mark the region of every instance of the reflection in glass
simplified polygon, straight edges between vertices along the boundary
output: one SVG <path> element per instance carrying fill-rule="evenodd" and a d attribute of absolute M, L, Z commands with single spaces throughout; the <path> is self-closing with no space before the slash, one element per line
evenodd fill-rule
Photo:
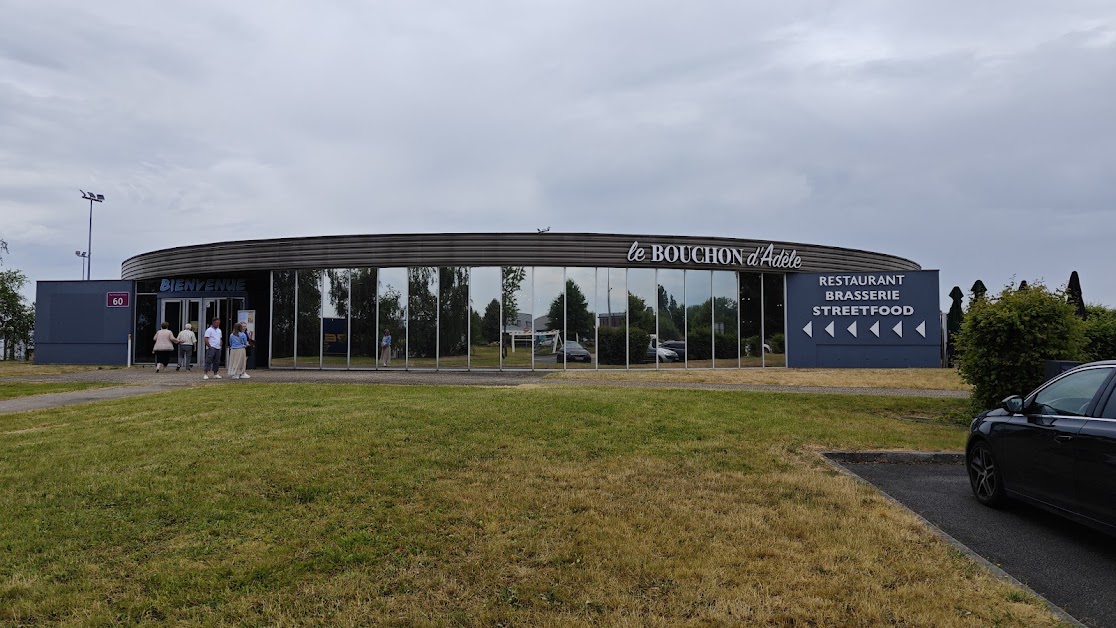
<path fill-rule="evenodd" d="M 712 341 L 712 324 L 713 316 L 711 284 L 711 270 L 685 270 L 685 280 L 687 323 L 687 363 L 690 368 L 708 368 L 713 366 L 712 355 L 713 348 Z"/>
<path fill-rule="evenodd" d="M 620 268 L 601 268 L 599 272 L 597 287 L 598 318 L 599 322 L 597 343 L 598 347 L 597 357 L 600 368 L 626 368 L 628 359 L 627 334 L 627 292 L 626 269 Z"/>
<path fill-rule="evenodd" d="M 411 267 L 408 273 L 408 368 L 435 368 L 437 352 L 438 276 L 436 267 Z"/>
<path fill-rule="evenodd" d="M 532 356 L 533 317 L 530 309 L 532 304 L 531 293 L 531 268 L 523 267 L 505 267 L 503 271 L 502 302 L 504 325 L 501 343 L 503 368 L 530 368 L 532 364 Z"/>
<path fill-rule="evenodd" d="M 629 355 L 629 365 L 656 368 L 658 360 L 658 352 L 652 345 L 652 336 L 657 333 L 657 320 L 656 307 L 657 303 L 655 273 L 654 269 L 644 268 L 628 269 L 627 276 L 628 303 Z"/>
<path fill-rule="evenodd" d="M 679 368 L 686 365 L 685 335 L 685 310 L 684 271 L 677 269 L 659 269 L 657 273 L 657 333 L 658 345 L 673 351 L 677 357 L 671 362 L 660 361 L 659 367 Z"/>
<path fill-rule="evenodd" d="M 407 295 L 408 273 L 406 268 L 388 268 L 379 270 L 377 297 L 378 334 L 380 338 L 377 342 L 378 368 L 404 368 L 408 365 L 406 361 L 408 340 L 407 315 Z"/>
<path fill-rule="evenodd" d="M 761 274 L 757 272 L 739 272 L 741 317 L 740 321 L 742 354 L 741 359 L 742 366 L 749 367 L 762 366 L 763 361 L 762 304 L 762 285 Z"/>
<path fill-rule="evenodd" d="M 155 363 L 155 358 L 153 354 L 154 342 L 154 336 L 160 327 L 157 310 L 157 298 L 155 294 L 147 295 L 137 294 L 136 298 L 135 325 L 134 364 Z M 199 338 L 204 330 L 197 330 Z"/>
<path fill-rule="evenodd" d="M 322 332 L 321 340 L 322 360 L 322 368 L 348 368 L 349 323 L 348 319 L 350 270 L 346 269 L 328 269 L 323 272 Z"/>
<path fill-rule="evenodd" d="M 300 270 L 296 272 L 297 292 L 296 359 L 295 357 L 295 368 L 321 368 L 321 348 L 320 344 L 322 301 L 322 270 Z"/>
<path fill-rule="evenodd" d="M 597 309 L 595 304 L 596 298 L 596 282 L 597 268 L 567 268 L 566 273 L 566 285 L 564 303 L 563 340 L 577 342 L 590 354 L 588 360 L 570 359 L 565 360 L 565 368 L 595 368 L 596 341 Z"/>
<path fill-rule="evenodd" d="M 378 354 L 378 335 L 376 314 L 377 302 L 377 268 L 356 268 L 350 272 L 350 319 L 349 326 L 350 342 L 350 365 L 354 368 L 370 368 L 375 367 Z"/>
<path fill-rule="evenodd" d="M 501 268 L 495 267 L 471 268 L 470 277 L 470 317 L 472 322 L 470 368 L 500 368 L 501 312 Z"/>
<path fill-rule="evenodd" d="M 295 271 L 272 271 L 271 330 L 270 334 L 271 344 L 271 356 L 270 367 L 290 367 L 294 365 L 294 354 L 295 322 L 294 318 L 295 308 Z"/>
<path fill-rule="evenodd" d="M 536 314 L 535 319 L 536 327 L 533 340 L 534 358 L 534 367 L 538 369 L 553 369 L 562 367 L 560 350 L 562 345 L 565 311 L 564 268 L 542 267 L 535 267 L 534 274 L 533 305 L 532 310 Z"/>
<path fill-rule="evenodd" d="M 470 324 L 469 295 L 469 269 L 465 267 L 444 267 L 438 269 L 439 311 L 438 329 L 439 337 L 437 367 L 442 368 L 464 368 L 468 366 Z"/>
<path fill-rule="evenodd" d="M 713 271 L 713 298 L 714 314 L 713 318 L 714 334 L 714 368 L 736 368 L 740 367 L 739 319 L 737 273 L 726 271 Z"/>
<path fill-rule="evenodd" d="M 786 366 L 785 309 L 784 275 L 769 273 L 765 273 L 763 277 L 764 323 L 764 336 L 770 349 L 764 356 L 764 366 Z"/>

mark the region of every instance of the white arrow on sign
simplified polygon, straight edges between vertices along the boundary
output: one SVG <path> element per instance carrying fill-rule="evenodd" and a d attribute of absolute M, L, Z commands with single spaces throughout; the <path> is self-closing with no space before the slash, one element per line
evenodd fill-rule
<path fill-rule="evenodd" d="M 803 327 L 803 331 L 810 337 L 812 338 L 812 321 L 810 321 Z"/>
<path fill-rule="evenodd" d="M 926 337 L 925 326 L 925 321 L 923 321 L 916 327 L 916 331 L 924 338 Z"/>
<path fill-rule="evenodd" d="M 899 321 L 893 328 L 893 330 L 899 337 L 903 337 L 903 322 Z"/>
<path fill-rule="evenodd" d="M 825 330 L 831 337 L 835 337 L 834 326 L 835 322 L 831 321 L 825 328 Z"/>
<path fill-rule="evenodd" d="M 853 337 L 857 337 L 857 323 L 858 322 L 854 321 L 848 326 L 850 327 L 847 328 L 849 332 Z"/>
<path fill-rule="evenodd" d="M 878 338 L 880 334 L 879 330 L 880 326 L 880 321 L 877 321 L 870 327 L 870 331 Z"/>

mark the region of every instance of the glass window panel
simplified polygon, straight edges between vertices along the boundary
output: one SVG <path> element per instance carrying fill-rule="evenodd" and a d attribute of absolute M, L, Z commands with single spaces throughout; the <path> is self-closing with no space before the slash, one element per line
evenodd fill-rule
<path fill-rule="evenodd" d="M 505 323 L 502 338 L 503 368 L 531 368 L 533 355 L 532 347 L 533 343 L 532 283 L 532 267 L 504 267 L 503 274 L 502 299 Z"/>
<path fill-rule="evenodd" d="M 740 323 L 741 337 L 742 365 L 748 367 L 757 367 L 763 365 L 763 352 L 761 339 L 763 335 L 762 320 L 763 307 L 762 300 L 762 289 L 763 283 L 761 273 L 753 272 L 740 272 L 739 276 L 740 284 L 740 300 L 741 318 Z"/>
<path fill-rule="evenodd" d="M 501 268 L 495 267 L 471 268 L 470 279 L 470 315 L 472 322 L 470 367 L 484 369 L 500 367 L 501 311 Z"/>
<path fill-rule="evenodd" d="M 687 363 L 689 368 L 712 368 L 712 311 L 711 288 L 711 271 L 705 270 L 685 270 L 687 326 Z"/>
<path fill-rule="evenodd" d="M 566 356 L 564 368 L 591 368 L 595 367 L 597 313 L 596 302 L 596 282 L 597 268 L 567 268 L 566 273 L 565 313 L 562 355 Z"/>
<path fill-rule="evenodd" d="M 295 312 L 295 271 L 287 270 L 272 272 L 271 329 L 271 359 L 270 366 L 275 367 L 290 367 L 294 366 Z"/>
<path fill-rule="evenodd" d="M 739 357 L 740 344 L 738 340 L 739 312 L 738 304 L 739 292 L 736 272 L 722 271 L 713 271 L 714 337 L 714 368 L 738 368 L 740 364 Z"/>
<path fill-rule="evenodd" d="M 136 294 L 136 299 L 134 356 L 133 357 L 133 364 L 155 363 L 155 357 L 153 353 L 154 343 L 154 336 L 159 328 L 157 305 L 157 299 L 155 295 Z M 197 332 L 199 336 L 201 332 Z"/>
<path fill-rule="evenodd" d="M 379 352 L 379 332 L 377 328 L 377 268 L 357 268 L 350 272 L 350 365 L 354 368 L 374 368 Z"/>
<path fill-rule="evenodd" d="M 686 355 L 685 344 L 685 312 L 684 271 L 677 269 L 659 269 L 657 273 L 657 345 L 673 352 L 677 356 L 667 361 L 660 360 L 659 368 L 677 368 L 685 366 Z"/>
<path fill-rule="evenodd" d="M 657 364 L 657 351 L 652 345 L 652 336 L 656 334 L 656 315 L 657 295 L 654 269 L 646 268 L 628 269 L 627 278 L 628 300 L 629 350 L 629 366 L 655 368 Z"/>
<path fill-rule="evenodd" d="M 620 268 L 601 268 L 599 272 L 597 287 L 598 321 L 597 356 L 600 368 L 627 368 L 627 342 L 626 338 L 627 312 L 627 292 L 626 269 Z"/>
<path fill-rule="evenodd" d="M 323 273 L 322 336 L 322 364 L 324 368 L 348 368 L 348 359 L 349 323 L 348 319 L 349 301 L 349 281 L 351 273 L 348 269 L 327 269 Z"/>
<path fill-rule="evenodd" d="M 534 269 L 534 301 L 533 312 L 535 312 L 534 365 L 536 369 L 553 369 L 562 367 L 562 346 L 565 310 L 564 268 L 538 267 Z"/>
<path fill-rule="evenodd" d="M 439 269 L 438 289 L 439 293 L 439 320 L 438 324 L 439 342 L 438 368 L 467 368 L 469 353 L 470 318 L 469 299 L 469 269 L 465 267 L 444 267 Z"/>
<path fill-rule="evenodd" d="M 406 268 L 388 268 L 378 270 L 378 298 L 377 314 L 379 331 L 378 350 L 378 368 L 406 368 L 406 362 L 408 338 L 407 303 L 408 272 Z"/>
<path fill-rule="evenodd" d="M 322 282 L 323 270 L 300 270 L 296 272 L 297 293 L 296 361 L 295 368 L 321 368 L 321 344 Z"/>
<path fill-rule="evenodd" d="M 438 342 L 437 329 L 438 275 L 436 267 L 411 267 L 408 273 L 408 368 L 437 368 L 437 346 Z"/>
<path fill-rule="evenodd" d="M 763 277 L 764 321 L 764 337 L 768 346 L 765 350 L 764 359 L 764 366 L 786 366 L 785 308 L 784 275 L 779 274 L 765 273 Z"/>

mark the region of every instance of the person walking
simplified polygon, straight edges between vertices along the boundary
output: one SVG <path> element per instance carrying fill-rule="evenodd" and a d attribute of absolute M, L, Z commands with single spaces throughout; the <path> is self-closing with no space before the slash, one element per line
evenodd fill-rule
<path fill-rule="evenodd" d="M 156 368 L 156 373 L 161 372 L 168 364 L 171 357 L 175 351 L 175 344 L 179 343 L 174 334 L 169 329 L 169 324 L 164 321 L 161 325 L 161 329 L 157 331 L 154 337 L 154 345 L 153 352 L 156 356 L 157 363 Z"/>
<path fill-rule="evenodd" d="M 178 347 L 178 363 L 175 370 L 178 371 L 185 366 L 188 371 L 192 370 L 193 354 L 197 340 L 190 323 L 187 323 L 177 337 Z"/>
<path fill-rule="evenodd" d="M 215 379 L 222 379 L 218 372 L 220 361 L 220 353 L 223 346 L 223 333 L 220 327 L 220 318 L 214 318 L 211 323 L 211 326 L 206 329 L 203 336 L 205 350 L 204 361 L 204 371 L 203 380 L 209 380 L 209 371 L 212 371 Z"/>
<path fill-rule="evenodd" d="M 239 322 L 234 325 L 229 337 L 230 354 L 227 369 L 227 373 L 231 379 L 246 379 L 251 377 L 246 372 L 246 352 L 249 342 L 248 336 L 245 332 L 246 324 Z"/>
<path fill-rule="evenodd" d="M 389 365 L 391 351 L 391 345 L 392 339 L 390 334 L 390 330 L 385 330 L 381 342 L 381 361 L 384 367 Z"/>

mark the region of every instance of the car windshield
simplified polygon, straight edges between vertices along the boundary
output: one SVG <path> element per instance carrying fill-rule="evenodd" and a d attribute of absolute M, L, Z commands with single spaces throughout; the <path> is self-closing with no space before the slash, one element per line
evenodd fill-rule
<path fill-rule="evenodd" d="M 569 349 L 580 349 L 584 348 L 577 342 L 573 341 L 568 341 L 566 344 L 566 348 Z"/>

